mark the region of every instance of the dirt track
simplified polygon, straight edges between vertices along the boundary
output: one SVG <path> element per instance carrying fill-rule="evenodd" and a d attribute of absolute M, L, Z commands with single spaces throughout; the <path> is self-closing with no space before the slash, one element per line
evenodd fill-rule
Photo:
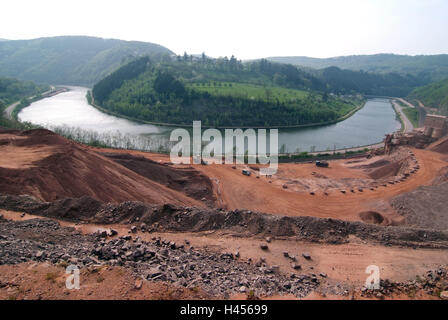
<path fill-rule="evenodd" d="M 422 185 L 429 185 L 436 176 L 441 168 L 447 166 L 446 162 L 440 159 L 440 154 L 423 150 L 413 150 L 419 162 L 421 169 L 407 181 L 385 187 L 381 187 L 375 191 L 367 190 L 360 192 L 342 194 L 337 190 L 328 191 L 328 196 L 321 194 L 310 195 L 291 192 L 274 183 L 270 184 L 267 178 L 259 178 L 242 176 L 240 170 L 234 170 L 229 166 L 212 166 L 201 167 L 200 170 L 219 181 L 220 188 L 224 202 L 231 209 L 244 208 L 252 210 L 289 215 L 308 215 L 320 217 L 328 217 L 346 220 L 359 220 L 358 212 L 371 210 L 377 211 L 382 209 L 377 202 L 382 201 L 386 202 L 390 199 L 399 194 L 410 191 Z M 362 173 L 344 167 L 345 160 L 331 161 L 331 169 L 317 168 L 311 164 L 298 165 L 292 164 L 280 164 L 280 174 L 282 170 L 289 171 L 290 175 L 299 178 L 307 175 L 310 177 L 312 171 L 331 177 L 338 178 L 362 176 Z"/>
<path fill-rule="evenodd" d="M 306 216 L 325 217 L 353 221 L 361 221 L 359 214 L 363 212 L 378 212 L 384 219 L 384 224 L 401 224 L 403 219 L 388 203 L 398 195 L 412 191 L 421 186 L 430 185 L 444 167 L 448 166 L 447 155 L 429 150 L 412 149 L 420 169 L 404 180 L 391 184 L 387 175 L 399 170 L 394 167 L 388 170 L 387 158 L 377 157 L 370 159 L 330 161 L 330 168 L 319 168 L 310 163 L 281 163 L 277 175 L 268 178 L 263 176 L 257 178 L 258 173 L 255 167 L 251 168 L 252 176 L 248 177 L 241 174 L 241 170 L 247 166 L 239 165 L 234 169 L 229 165 L 171 165 L 167 155 L 124 150 L 100 149 L 86 147 L 41 130 L 32 133 L 8 132 L 0 133 L 0 173 L 3 178 L 0 182 L 0 192 L 12 194 L 30 194 L 42 200 L 51 201 L 66 197 L 91 196 L 100 200 L 116 202 L 134 200 L 157 204 L 168 203 L 204 207 L 206 203 L 230 210 L 241 209 L 291 216 Z M 383 163 L 382 168 L 365 169 Z M 375 176 L 385 179 L 371 179 Z M 436 145 L 437 151 L 443 147 Z M 109 154 L 109 159 L 102 154 Z"/>
<path fill-rule="evenodd" d="M 244 209 L 291 216 L 304 216 L 327 217 L 338 219 L 355 221 L 360 220 L 359 213 L 366 211 L 375 211 L 380 212 L 393 224 L 400 224 L 402 219 L 389 205 L 389 201 L 397 195 L 414 190 L 423 185 L 430 185 L 437 176 L 442 168 L 448 166 L 445 155 L 429 150 L 411 149 L 417 158 L 420 169 L 405 181 L 394 184 L 389 184 L 385 187 L 378 183 L 379 187 L 373 191 L 368 188 L 360 192 L 355 188 L 353 194 L 348 188 L 346 194 L 341 194 L 340 188 L 320 190 L 313 195 L 301 192 L 293 192 L 290 187 L 283 189 L 284 181 L 282 177 L 299 180 L 308 179 L 315 179 L 320 176 L 336 180 L 353 179 L 371 179 L 365 171 L 352 168 L 347 164 L 347 160 L 330 161 L 330 168 L 319 168 L 312 164 L 281 163 L 277 176 L 270 178 L 263 177 L 256 178 L 255 174 L 249 177 L 242 175 L 241 170 L 247 166 L 238 166 L 233 170 L 231 165 L 220 165 L 194 166 L 198 170 L 208 176 L 213 182 L 216 196 L 220 201 L 221 206 L 229 210 L 238 209 Z M 169 163 L 169 157 L 165 155 L 147 153 L 135 151 L 119 151 L 119 152 L 142 156 L 155 161 Z"/>

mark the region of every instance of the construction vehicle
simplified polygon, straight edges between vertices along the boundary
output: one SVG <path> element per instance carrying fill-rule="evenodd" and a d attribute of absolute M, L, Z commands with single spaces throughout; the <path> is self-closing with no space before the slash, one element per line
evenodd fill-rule
<path fill-rule="evenodd" d="M 321 161 L 317 160 L 315 163 L 317 167 L 325 167 L 325 168 L 329 167 L 329 163 L 325 161 Z"/>
<path fill-rule="evenodd" d="M 243 169 L 242 172 L 242 174 L 247 176 L 251 176 L 251 171 L 246 169 Z"/>

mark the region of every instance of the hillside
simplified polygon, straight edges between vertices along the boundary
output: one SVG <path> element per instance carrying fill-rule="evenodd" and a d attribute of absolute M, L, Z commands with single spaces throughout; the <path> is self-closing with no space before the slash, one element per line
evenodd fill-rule
<path fill-rule="evenodd" d="M 313 73 L 323 82 L 326 83 L 328 88 L 333 92 L 345 94 L 349 94 L 354 92 L 369 95 L 403 97 L 409 94 L 416 87 L 426 84 L 426 82 L 416 76 L 408 75 L 401 75 L 397 73 L 376 73 L 343 69 L 336 67 L 327 67 L 327 68 L 319 70 Z"/>
<path fill-rule="evenodd" d="M 170 50 L 159 45 L 150 43 L 80 36 L 62 36 L 60 37 L 42 38 L 30 40 L 16 40 L 0 41 L 0 76 L 6 76 L 26 80 L 32 80 L 39 83 L 76 85 L 90 86 L 127 61 L 141 55 L 161 56 L 167 54 L 173 54 Z"/>
<path fill-rule="evenodd" d="M 121 68 L 96 84 L 93 89 L 95 103 L 112 112 L 145 121 L 183 125 L 191 125 L 193 120 L 202 120 L 204 126 L 226 127 L 243 126 L 259 127 L 280 126 L 293 126 L 334 121 L 356 108 L 362 101 L 345 99 L 311 90 L 325 89 L 325 84 L 313 76 L 299 70 L 291 65 L 274 64 L 264 60 L 248 64 L 243 64 L 234 58 L 212 60 L 206 58 L 194 61 L 187 58 L 155 63 L 148 58 L 140 58 Z"/>
<path fill-rule="evenodd" d="M 5 111 L 8 106 L 20 100 L 20 106 L 24 106 L 29 104 L 28 100 L 26 99 L 32 96 L 36 96 L 45 91 L 49 90 L 49 86 L 37 85 L 31 81 L 18 81 L 17 79 L 7 78 L 0 78 L 0 127 L 5 127 L 26 129 L 30 127 L 28 123 L 21 123 L 17 121 L 13 121 L 6 116 L 5 115 Z"/>
<path fill-rule="evenodd" d="M 421 55 L 415 56 L 388 54 L 377 54 L 373 55 L 357 55 L 327 58 L 323 59 L 298 56 L 282 57 L 273 57 L 267 58 L 268 60 L 283 63 L 288 63 L 317 69 L 321 69 L 334 66 L 344 69 L 355 70 L 362 70 L 377 73 L 391 73 L 408 74 L 419 77 L 427 83 L 444 79 L 448 76 L 448 55 Z"/>
<path fill-rule="evenodd" d="M 448 79 L 437 82 L 418 88 L 411 92 L 409 98 L 413 99 L 417 99 L 421 101 L 425 106 L 439 109 L 440 113 L 448 115 Z"/>
<path fill-rule="evenodd" d="M 0 77 L 0 111 L 2 107 L 17 101 L 25 97 L 28 97 L 37 94 L 43 90 L 48 88 L 45 86 L 39 86 L 31 81 L 19 81 L 15 79 L 9 78 L 4 78 Z"/>

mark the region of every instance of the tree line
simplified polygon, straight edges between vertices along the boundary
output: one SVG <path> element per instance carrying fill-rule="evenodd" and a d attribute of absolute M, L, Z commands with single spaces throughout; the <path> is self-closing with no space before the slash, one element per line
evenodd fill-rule
<path fill-rule="evenodd" d="M 141 58 L 116 71 L 98 83 L 93 89 L 94 100 L 104 108 L 119 114 L 145 121 L 185 125 L 191 125 L 193 120 L 202 120 L 204 126 L 224 127 L 229 126 L 291 126 L 334 121 L 355 108 L 355 104 L 320 94 L 310 94 L 304 99 L 291 102 L 259 97 L 255 99 L 228 95 L 215 95 L 209 92 L 199 91 L 185 85 L 187 82 L 224 80 L 242 79 L 250 83 L 250 79 L 263 80 L 265 85 L 272 85 L 276 74 L 284 80 L 287 87 L 304 87 L 307 78 L 302 77 L 300 72 L 296 73 L 294 67 L 284 66 L 263 60 L 255 62 L 241 70 L 230 70 L 230 60 L 228 69 L 222 70 L 223 66 L 217 63 L 213 68 L 209 65 L 205 66 L 202 60 L 193 61 L 188 58 L 161 63 L 153 63 L 147 58 Z"/>

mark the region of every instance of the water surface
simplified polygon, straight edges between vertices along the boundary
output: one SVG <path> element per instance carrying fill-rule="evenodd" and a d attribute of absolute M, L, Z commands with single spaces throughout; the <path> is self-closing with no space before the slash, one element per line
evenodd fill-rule
<path fill-rule="evenodd" d="M 21 121 L 28 121 L 52 129 L 63 126 L 67 128 L 79 128 L 87 132 L 94 132 L 99 140 L 103 140 L 108 143 L 126 136 L 128 140 L 126 143 L 121 142 L 113 145 L 119 147 L 129 147 L 154 150 L 155 147 L 159 148 L 161 143 L 167 142 L 171 128 L 162 126 L 138 123 L 103 113 L 87 103 L 86 94 L 88 89 L 79 87 L 70 87 L 70 91 L 32 103 L 29 107 L 23 109 L 18 116 Z M 349 118 L 336 124 L 308 128 L 286 129 L 279 129 L 279 148 L 283 145 L 286 152 L 323 151 L 369 145 L 381 142 L 386 134 L 393 132 L 400 128 L 400 123 L 396 118 L 395 112 L 389 100 L 379 99 L 370 99 L 364 107 Z"/>

